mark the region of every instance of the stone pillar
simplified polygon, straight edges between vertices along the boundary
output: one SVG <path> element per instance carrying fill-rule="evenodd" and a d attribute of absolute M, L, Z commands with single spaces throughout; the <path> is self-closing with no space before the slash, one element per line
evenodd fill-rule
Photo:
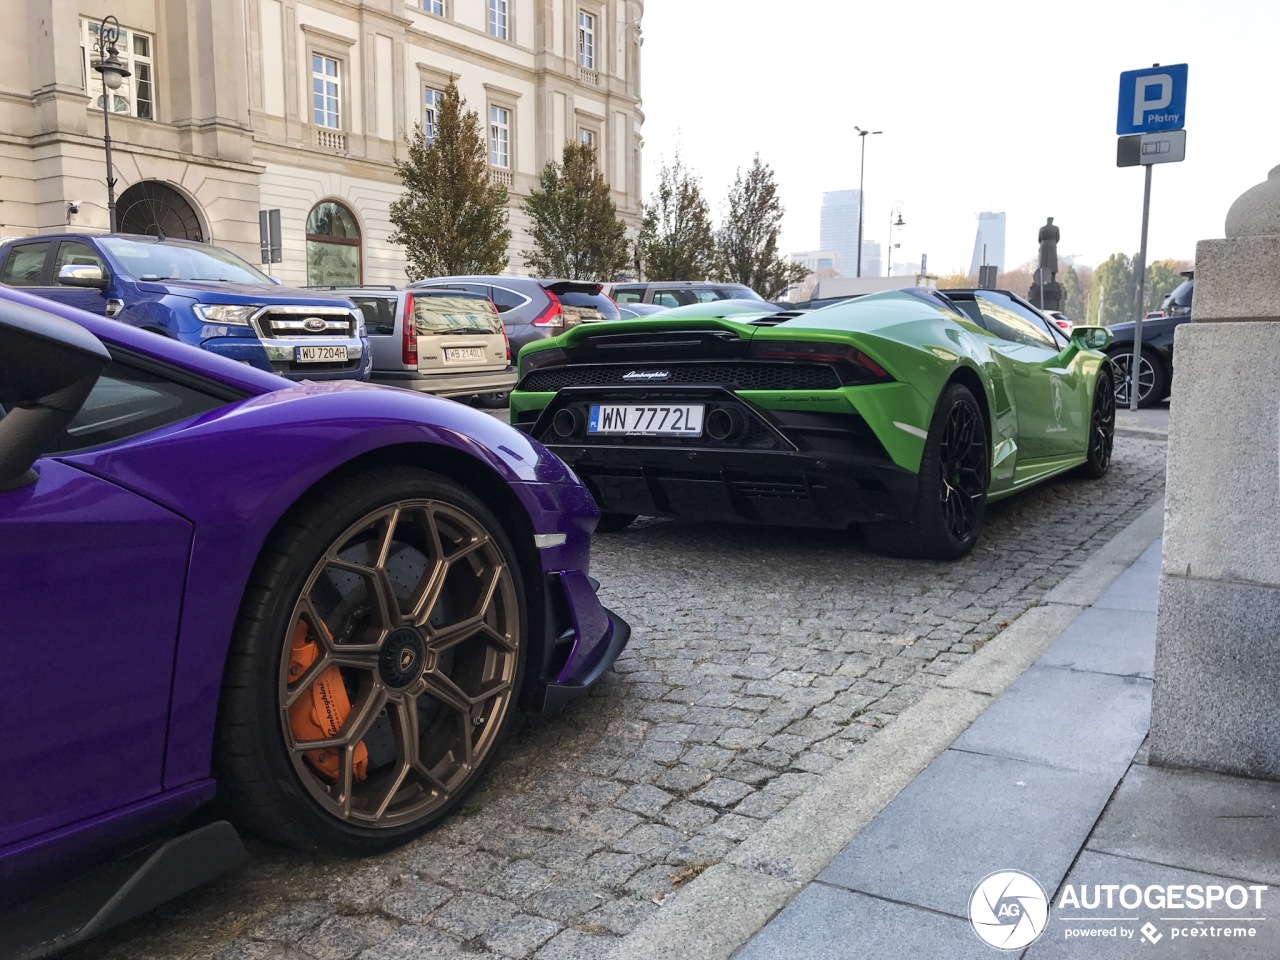
<path fill-rule="evenodd" d="M 1152 762 L 1280 780 L 1280 169 L 1278 165 L 1265 181 L 1241 195 L 1227 215 L 1225 238 L 1198 243 L 1192 320 L 1178 329 L 1168 457 L 1166 509 L 1150 746 Z"/>

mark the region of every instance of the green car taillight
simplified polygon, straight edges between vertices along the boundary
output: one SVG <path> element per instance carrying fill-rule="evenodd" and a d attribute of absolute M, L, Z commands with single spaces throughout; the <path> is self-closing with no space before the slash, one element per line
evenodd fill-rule
<path fill-rule="evenodd" d="M 815 363 L 829 363 L 839 371 L 842 383 L 848 385 L 893 382 L 893 377 L 873 359 L 852 347 L 829 342 L 811 341 L 758 340 L 752 343 L 750 350 L 750 358 L 757 360 L 801 361 Z"/>
<path fill-rule="evenodd" d="M 561 349 L 555 348 L 531 351 L 521 355 L 519 362 L 519 371 L 521 378 L 536 370 L 548 367 L 566 365 L 569 361 L 568 355 Z"/>

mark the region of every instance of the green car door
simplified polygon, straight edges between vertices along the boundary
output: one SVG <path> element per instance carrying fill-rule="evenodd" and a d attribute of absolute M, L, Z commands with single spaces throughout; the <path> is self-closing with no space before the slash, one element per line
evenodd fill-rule
<path fill-rule="evenodd" d="M 1065 345 L 1054 337 L 1041 318 L 1033 316 L 1014 300 L 995 291 L 983 291 L 974 297 L 993 349 L 1007 359 L 1010 385 L 1017 411 L 1019 460 L 1024 467 L 1027 461 L 1053 460 L 1083 454 L 1085 447 L 1089 407 L 1088 386 L 1078 351 L 1067 351 Z"/>

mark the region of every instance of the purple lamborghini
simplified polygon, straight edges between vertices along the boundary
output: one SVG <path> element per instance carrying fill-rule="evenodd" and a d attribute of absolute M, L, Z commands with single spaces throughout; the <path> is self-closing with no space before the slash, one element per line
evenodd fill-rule
<path fill-rule="evenodd" d="M 551 710 L 587 688 L 614 662 L 630 635 L 626 623 L 599 605 L 588 572 L 589 539 L 598 515 L 591 496 L 571 472 L 540 445 L 482 412 L 436 397 L 354 383 L 297 383 L 140 330 L 0 287 L 0 718 L 6 763 L 0 781 L 0 922 L 5 956 L 35 957 L 83 939 L 195 886 L 245 857 L 237 827 L 306 850 L 364 855 L 405 842 L 449 812 L 476 783 L 516 709 Z M 221 820 L 195 811 L 216 796 Z"/>

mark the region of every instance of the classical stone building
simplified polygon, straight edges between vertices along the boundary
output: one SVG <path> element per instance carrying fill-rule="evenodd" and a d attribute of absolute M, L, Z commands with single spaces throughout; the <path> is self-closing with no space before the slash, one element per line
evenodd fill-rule
<path fill-rule="evenodd" d="M 91 66 L 100 18 L 113 14 L 120 22 L 119 55 L 132 74 L 109 100 L 120 230 L 194 237 L 221 245 L 258 264 L 260 211 L 279 210 L 282 258 L 268 270 L 290 284 L 334 282 L 402 283 L 405 266 L 401 249 L 389 243 L 388 205 L 400 192 L 393 164 L 418 123 L 431 126 L 436 98 L 452 78 L 488 134 L 492 173 L 510 187 L 513 236 L 510 269 L 520 273 L 528 240 L 519 204 L 568 137 L 593 141 L 623 220 L 637 226 L 640 212 L 640 27 L 644 0 L 20 0 L 7 8 L 5 54 L 0 60 L 0 236 L 107 230 L 102 82 Z"/>

